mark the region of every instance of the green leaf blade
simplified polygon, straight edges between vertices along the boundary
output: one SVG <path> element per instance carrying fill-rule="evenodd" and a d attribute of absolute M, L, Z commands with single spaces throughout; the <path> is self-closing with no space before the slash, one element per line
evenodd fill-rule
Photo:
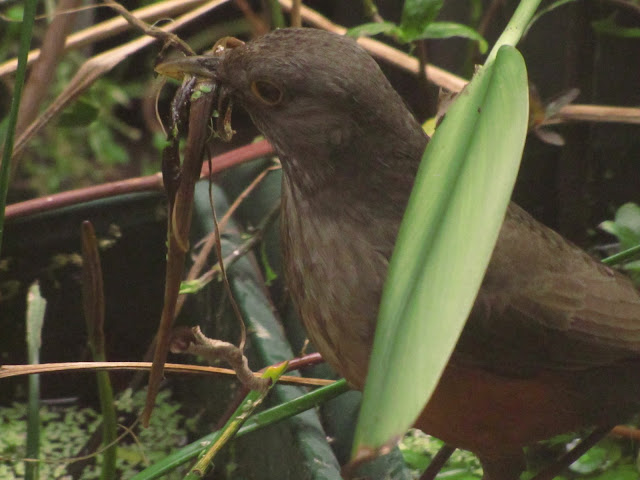
<path fill-rule="evenodd" d="M 469 314 L 496 241 L 517 173 L 527 131 L 528 101 L 526 68 L 520 54 L 511 46 L 502 47 L 494 63 L 480 72 L 452 107 L 427 148 L 398 238 L 382 300 L 372 359 L 354 445 L 354 453 L 376 451 L 398 438 L 415 420 L 435 388 Z M 389 379 L 388 371 L 397 373 Z"/>
<path fill-rule="evenodd" d="M 407 41 L 412 41 L 424 39 L 442 39 L 454 37 L 460 37 L 469 39 L 478 42 L 479 49 L 482 54 L 486 53 L 488 46 L 486 40 L 474 29 L 465 25 L 453 22 L 432 22 L 416 35 L 406 38 Z"/>
<path fill-rule="evenodd" d="M 392 22 L 374 22 L 370 23 L 367 23 L 348 29 L 345 35 L 355 38 L 362 36 L 373 36 L 382 33 L 393 33 L 397 28 L 396 24 Z"/>
<path fill-rule="evenodd" d="M 611 36 L 621 38 L 640 38 L 640 28 L 634 27 L 624 27 L 616 23 L 615 14 L 611 16 L 601 20 L 594 21 L 591 23 L 592 27 L 598 34 Z"/>
<path fill-rule="evenodd" d="M 411 36 L 424 29 L 429 24 L 434 21 L 443 5 L 443 0 L 406 0 L 404 4 L 401 16 L 401 29 L 404 35 Z"/>

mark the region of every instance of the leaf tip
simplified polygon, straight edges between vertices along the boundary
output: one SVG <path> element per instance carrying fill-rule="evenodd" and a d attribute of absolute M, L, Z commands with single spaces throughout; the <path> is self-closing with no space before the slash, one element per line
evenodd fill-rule
<path fill-rule="evenodd" d="M 379 457 L 389 454 L 395 446 L 399 443 L 401 436 L 399 435 L 394 435 L 385 443 L 381 446 L 377 447 L 369 445 L 359 445 L 355 448 L 350 461 L 345 465 L 343 467 L 341 472 L 344 479 L 355 478 L 357 472 L 360 467 L 369 462 L 374 460 Z"/>

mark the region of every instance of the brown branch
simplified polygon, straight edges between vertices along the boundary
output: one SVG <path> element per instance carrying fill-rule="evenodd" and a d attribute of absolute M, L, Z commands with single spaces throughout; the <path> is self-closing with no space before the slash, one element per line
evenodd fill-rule
<path fill-rule="evenodd" d="M 425 470 L 419 480 L 434 480 L 440 471 L 444 466 L 453 453 L 455 452 L 456 448 L 445 443 L 440 449 L 431 461 L 426 470 Z"/>
<path fill-rule="evenodd" d="M 58 13 L 76 8 L 81 2 L 77 0 L 61 0 L 57 7 L 53 21 L 49 25 L 42 40 L 42 54 L 34 64 L 25 85 L 16 128 L 16 132 L 19 136 L 27 125 L 33 121 L 37 115 L 41 104 L 53 84 L 52 79 L 55 73 L 55 67 L 63 54 L 66 38 L 73 26 L 76 17 L 74 13 L 59 16 Z"/>
<path fill-rule="evenodd" d="M 611 429 L 610 427 L 596 429 L 573 448 L 555 462 L 533 477 L 531 480 L 551 480 L 560 474 L 566 468 L 580 458 L 585 453 L 603 438 L 606 436 Z"/>
<path fill-rule="evenodd" d="M 300 11 L 302 6 L 302 0 L 293 0 L 293 3 L 290 15 L 291 16 L 290 23 L 292 27 L 302 27 L 302 20 Z"/>
<path fill-rule="evenodd" d="M 269 27 L 253 10 L 246 0 L 234 0 L 235 5 L 237 6 L 245 17 L 248 23 L 250 24 L 254 34 L 257 36 L 261 36 L 265 34 L 269 31 Z"/>
<path fill-rule="evenodd" d="M 200 93 L 199 97 L 191 99 L 188 120 L 189 129 L 185 148 L 184 159 L 180 168 L 180 179 L 174 199 L 169 209 L 168 247 L 165 280 L 164 305 L 156 335 L 156 346 L 153 359 L 153 366 L 150 373 L 145 407 L 141 417 L 143 427 L 148 426 L 162 378 L 164 364 L 169 351 L 171 330 L 175 317 L 175 309 L 183 274 L 192 217 L 195 184 L 200 175 L 205 143 L 208 135 L 208 120 L 214 107 L 214 103 L 217 97 L 217 91 L 209 80 L 197 82 L 194 90 Z"/>
<path fill-rule="evenodd" d="M 310 367 L 323 363 L 324 361 L 320 353 L 315 352 L 315 353 L 308 354 L 301 357 L 297 357 L 292 359 L 288 361 L 287 371 L 292 371 Z M 260 370 L 261 373 L 264 369 Z"/>
<path fill-rule="evenodd" d="M 103 276 L 97 240 L 93 225 L 86 219 L 81 226 L 82 268 L 82 291 L 83 311 L 87 328 L 88 342 L 95 360 L 105 360 L 105 337 L 104 333 L 105 311 L 105 302 Z"/>
<path fill-rule="evenodd" d="M 242 349 L 229 342 L 217 339 L 208 338 L 201 331 L 199 325 L 190 329 L 182 329 L 178 332 L 179 338 L 175 338 L 171 343 L 171 349 L 172 353 L 177 353 L 197 355 L 201 356 L 210 363 L 214 363 L 218 360 L 223 360 L 231 366 L 242 385 L 251 390 L 266 391 L 270 384 L 270 380 L 256 375 L 249 369 L 247 357 L 243 353 Z"/>
<path fill-rule="evenodd" d="M 162 191 L 163 187 L 161 173 L 108 183 L 95 186 L 73 190 L 9 205 L 6 209 L 6 219 L 13 219 L 53 210 L 67 206 L 129 193 L 148 191 Z M 272 147 L 265 139 L 214 157 L 211 160 L 212 166 L 210 171 L 208 165 L 204 165 L 201 172 L 201 179 L 229 168 L 264 156 L 273 153 Z"/>

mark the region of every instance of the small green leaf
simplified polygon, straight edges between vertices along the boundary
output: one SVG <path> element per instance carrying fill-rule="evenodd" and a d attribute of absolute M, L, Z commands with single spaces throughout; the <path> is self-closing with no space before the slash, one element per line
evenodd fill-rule
<path fill-rule="evenodd" d="M 373 36 L 382 33 L 391 33 L 398 28 L 396 24 L 392 22 L 373 22 L 364 24 L 348 29 L 345 35 L 355 38 L 362 36 Z"/>
<path fill-rule="evenodd" d="M 123 147 L 114 140 L 112 132 L 106 125 L 95 122 L 91 126 L 88 131 L 88 142 L 97 159 L 103 164 L 107 165 L 126 164 L 129 160 L 129 154 Z"/>
<path fill-rule="evenodd" d="M 97 118 L 99 111 L 98 107 L 91 102 L 85 99 L 81 99 L 74 103 L 60 115 L 58 125 L 61 127 L 78 127 L 80 126 L 85 127 Z"/>
<path fill-rule="evenodd" d="M 640 206 L 633 203 L 626 203 L 618 208 L 615 215 L 614 221 L 605 221 L 600 224 L 601 229 L 617 237 L 621 244 L 622 249 L 627 249 L 640 244 Z"/>
<path fill-rule="evenodd" d="M 435 20 L 443 4 L 443 0 L 406 0 L 402 11 L 400 27 L 404 34 L 410 37 L 416 35 L 421 31 L 429 24 Z"/>
<path fill-rule="evenodd" d="M 639 476 L 638 469 L 634 465 L 630 464 L 620 465 L 610 469 L 604 472 L 599 475 L 592 477 L 588 477 L 592 480 L 637 480 Z"/>
<path fill-rule="evenodd" d="M 602 20 L 592 22 L 592 27 L 597 33 L 622 38 L 640 38 L 640 28 L 626 27 L 622 27 L 615 22 L 615 14 Z"/>
<path fill-rule="evenodd" d="M 23 19 L 24 9 L 22 5 L 16 5 L 14 6 L 9 8 L 5 13 L 6 17 L 10 20 L 16 22 L 22 22 Z"/>
<path fill-rule="evenodd" d="M 28 360 L 30 364 L 35 364 L 39 363 L 39 354 L 41 346 L 41 334 L 47 301 L 41 296 L 39 284 L 36 280 L 29 288 L 27 299 L 27 322 L 26 327 L 28 351 Z"/>
<path fill-rule="evenodd" d="M 452 22 L 433 22 L 425 26 L 423 30 L 413 35 L 409 35 L 402 29 L 401 34 L 402 38 L 409 42 L 422 39 L 431 39 L 435 38 L 439 39 L 455 37 L 461 37 L 470 39 L 478 42 L 480 52 L 484 54 L 487 50 L 488 46 L 486 40 L 475 30 L 465 25 Z"/>
<path fill-rule="evenodd" d="M 265 285 L 270 286 L 274 280 L 276 280 L 278 277 L 277 273 L 274 271 L 270 264 L 268 256 L 266 249 L 266 243 L 262 242 L 260 250 L 260 259 L 264 270 L 265 278 Z"/>
<path fill-rule="evenodd" d="M 199 279 L 195 279 L 193 280 L 183 280 L 180 285 L 179 294 L 194 294 L 200 291 L 204 287 L 203 282 Z"/>
<path fill-rule="evenodd" d="M 640 260 L 636 260 L 629 262 L 625 263 L 622 267 L 625 271 L 636 274 L 640 272 Z"/>

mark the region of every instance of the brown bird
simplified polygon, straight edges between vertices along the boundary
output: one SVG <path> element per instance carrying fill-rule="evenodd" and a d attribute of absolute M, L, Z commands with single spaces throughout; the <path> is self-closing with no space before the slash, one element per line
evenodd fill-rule
<path fill-rule="evenodd" d="M 364 385 L 382 287 L 398 229 L 428 137 L 373 60 L 354 40 L 314 29 L 282 29 L 215 57 L 188 57 L 175 63 L 184 72 L 213 77 L 221 87 L 220 94 L 243 106 L 278 153 L 284 169 L 282 188 L 282 237 L 287 285 L 310 337 L 328 363 L 358 389 Z M 469 319 L 437 389 L 415 425 L 454 446 L 471 450 L 481 458 L 487 480 L 514 480 L 523 469 L 522 446 L 586 426 L 608 426 L 623 420 L 640 408 L 640 297 L 628 279 L 598 262 L 511 203 L 486 275 Z"/>

